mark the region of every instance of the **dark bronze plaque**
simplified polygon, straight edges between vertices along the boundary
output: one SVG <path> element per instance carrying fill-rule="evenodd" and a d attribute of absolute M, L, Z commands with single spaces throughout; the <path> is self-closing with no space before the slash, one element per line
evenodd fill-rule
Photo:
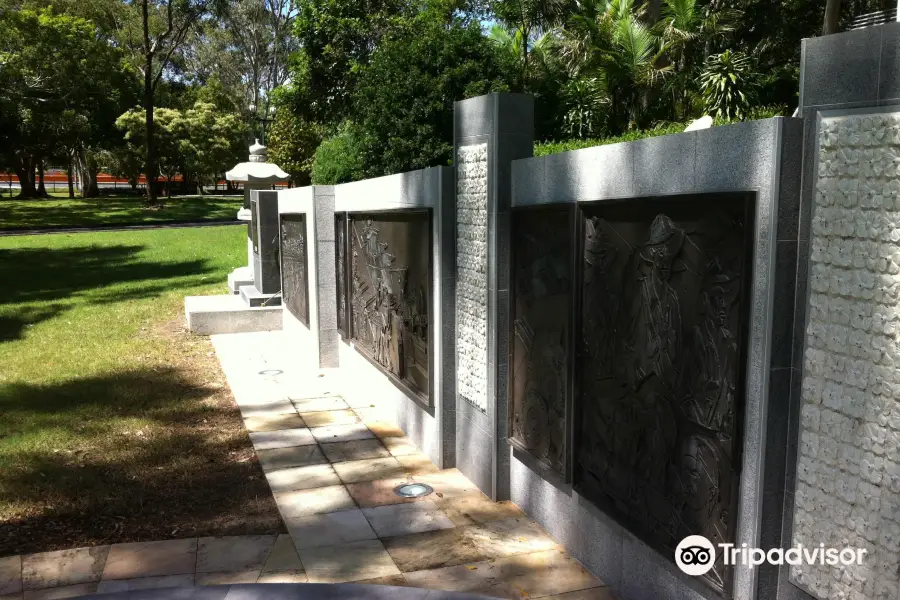
<path fill-rule="evenodd" d="M 720 194 L 584 206 L 582 297 L 578 362 L 579 389 L 575 411 L 576 427 L 574 478 L 577 488 L 672 561 L 677 543 L 690 534 L 704 535 L 715 544 L 734 541 L 742 437 L 749 281 L 751 272 L 752 196 L 745 194 Z M 730 574 L 719 555 L 717 564 L 704 578 L 720 592 L 730 589 Z"/>
<path fill-rule="evenodd" d="M 430 221 L 427 213 L 405 213 L 351 214 L 349 225 L 352 247 L 350 284 L 351 334 L 357 348 L 422 399 L 429 399 L 429 309 L 431 294 L 431 250 Z"/>
<path fill-rule="evenodd" d="M 284 305 L 291 314 L 308 326 L 309 322 L 309 290 L 307 252 L 307 238 L 306 215 L 302 214 L 284 214 L 281 218 L 281 230 L 280 234 L 281 244 L 282 292 Z"/>
<path fill-rule="evenodd" d="M 258 225 L 259 221 L 258 216 L 258 202 L 251 200 L 251 211 L 250 234 L 254 254 L 259 255 L 259 229 Z"/>
<path fill-rule="evenodd" d="M 347 285 L 346 274 L 347 276 L 347 265 L 346 224 L 347 222 L 346 213 L 335 215 L 336 264 L 335 267 L 336 276 L 337 320 L 337 329 L 346 336 L 347 330 L 346 320 L 348 312 L 346 291 Z"/>
<path fill-rule="evenodd" d="M 515 210 L 512 219 L 514 321 L 512 335 L 512 392 L 510 432 L 513 443 L 560 473 L 565 473 L 567 424 L 566 414 L 571 360 L 571 329 L 573 226 L 573 207 L 563 207 Z"/>

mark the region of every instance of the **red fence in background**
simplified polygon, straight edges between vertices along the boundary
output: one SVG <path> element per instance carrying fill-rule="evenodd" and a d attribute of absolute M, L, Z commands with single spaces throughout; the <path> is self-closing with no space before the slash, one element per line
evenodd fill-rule
<path fill-rule="evenodd" d="M 128 187 L 130 185 L 128 179 L 120 178 L 104 173 L 101 173 L 97 177 L 98 184 Z M 50 184 L 60 184 L 67 185 L 68 179 L 65 172 L 52 171 L 45 173 L 44 178 L 45 185 Z M 20 182 L 16 174 L 0 173 L 0 185 L 18 184 Z M 183 179 L 181 175 L 177 175 L 169 181 L 172 183 L 180 183 Z M 226 180 L 219 180 L 216 185 L 224 189 L 228 186 Z M 143 187 L 146 183 L 146 177 L 141 175 L 137 183 Z M 161 184 L 165 184 L 167 180 L 161 176 L 156 179 Z M 234 188 L 241 189 L 242 183 L 232 183 Z M 276 187 L 282 188 L 288 186 L 285 184 L 276 184 Z"/>

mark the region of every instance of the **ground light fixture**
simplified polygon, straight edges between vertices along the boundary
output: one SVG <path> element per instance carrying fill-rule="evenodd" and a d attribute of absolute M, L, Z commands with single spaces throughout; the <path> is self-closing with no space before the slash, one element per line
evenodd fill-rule
<path fill-rule="evenodd" d="M 414 498 L 423 497 L 429 495 L 434 491 L 432 487 L 426 484 L 411 482 L 394 487 L 394 493 L 398 496 L 406 498 Z"/>

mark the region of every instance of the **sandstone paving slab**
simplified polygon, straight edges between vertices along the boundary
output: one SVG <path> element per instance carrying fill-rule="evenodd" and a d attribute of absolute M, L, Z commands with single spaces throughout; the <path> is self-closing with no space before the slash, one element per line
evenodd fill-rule
<path fill-rule="evenodd" d="M 485 568 L 492 585 L 483 590 L 486 595 L 505 598 L 536 598 L 549 595 L 602 587 L 603 583 L 588 572 L 576 561 L 558 549 L 542 552 L 518 555 L 493 561 Z"/>
<path fill-rule="evenodd" d="M 355 502 L 343 485 L 336 485 L 314 489 L 275 493 L 274 497 L 284 520 L 289 526 L 291 521 L 297 518 L 317 514 L 335 512 L 355 508 Z"/>
<path fill-rule="evenodd" d="M 491 557 L 480 547 L 471 543 L 463 534 L 460 528 L 451 528 L 386 538 L 382 540 L 386 549 L 397 566 L 404 573 L 439 568 L 467 563 L 484 561 Z"/>
<path fill-rule="evenodd" d="M 249 570 L 222 572 L 206 573 L 197 573 L 195 581 L 198 586 L 241 584 L 256 583 L 260 575 L 260 569 L 247 569 Z"/>
<path fill-rule="evenodd" d="M 283 492 L 325 487 L 341 484 L 341 480 L 330 464 L 320 464 L 298 467 L 294 467 L 266 472 L 266 477 L 273 492 Z"/>
<path fill-rule="evenodd" d="M 116 544 L 111 546 L 102 576 L 104 580 L 144 578 L 170 575 L 193 574 L 196 563 L 197 538 L 190 539 Z"/>
<path fill-rule="evenodd" d="M 432 495 L 433 500 L 448 517 L 457 525 L 461 526 L 511 518 L 525 518 L 524 514 L 516 505 L 509 501 L 495 502 L 484 496 L 470 496 L 442 498 Z"/>
<path fill-rule="evenodd" d="M 397 504 L 361 509 L 379 537 L 387 537 L 455 527 L 453 522 L 430 499 L 426 498 L 419 502 Z"/>
<path fill-rule="evenodd" d="M 344 399 L 338 396 L 331 397 L 311 398 L 292 400 L 295 411 L 300 412 L 313 412 L 339 410 L 344 410 L 349 408 Z"/>
<path fill-rule="evenodd" d="M 416 476 L 428 473 L 435 473 L 441 470 L 433 463 L 429 457 L 420 452 L 415 454 L 396 456 L 396 460 L 402 465 L 406 473 Z"/>
<path fill-rule="evenodd" d="M 467 478 L 455 468 L 453 469 L 446 469 L 431 473 L 420 474 L 415 477 L 416 481 L 430 485 L 435 491 L 437 498 L 455 498 L 469 496 L 487 497 Z"/>
<path fill-rule="evenodd" d="M 298 400 L 334 396 L 340 396 L 337 382 L 326 378 L 316 378 L 292 382 L 288 382 L 285 386 L 287 396 L 292 400 Z"/>
<path fill-rule="evenodd" d="M 390 452 L 385 447 L 379 439 L 365 439 L 346 442 L 338 442 L 321 444 L 321 449 L 329 461 L 333 463 L 376 458 L 383 458 L 391 456 Z"/>
<path fill-rule="evenodd" d="M 398 496 L 393 492 L 394 488 L 410 481 L 407 476 L 349 484 L 345 486 L 355 502 L 361 507 L 365 508 L 369 507 L 421 501 L 423 498 L 406 498 Z"/>
<path fill-rule="evenodd" d="M 386 457 L 338 463 L 333 464 L 334 470 L 345 484 L 403 476 L 408 470 L 394 457 Z"/>
<path fill-rule="evenodd" d="M 264 565 L 274 545 L 276 539 L 276 535 L 252 535 L 249 536 L 201 537 L 198 542 L 196 571 L 198 575 L 202 573 L 236 572 L 253 570 L 260 571 Z"/>
<path fill-rule="evenodd" d="M 390 454 L 396 457 L 402 456 L 417 455 L 421 453 L 413 442 L 406 436 L 400 437 L 387 437 L 381 440 L 383 444 Z"/>
<path fill-rule="evenodd" d="M 96 547 L 57 551 L 27 555 L 23 558 L 22 565 L 23 589 L 28 590 L 34 590 L 55 587 L 69 586 L 99 581 L 110 549 L 109 545 Z"/>
<path fill-rule="evenodd" d="M 21 593 L 23 589 L 22 582 L 22 560 L 21 556 L 12 556 L 10 557 L 0 558 L 0 596 L 16 594 Z"/>
<path fill-rule="evenodd" d="M 406 580 L 403 574 L 398 574 L 396 575 L 392 575 L 370 579 L 357 581 L 353 582 L 361 585 L 377 585 L 401 587 L 409 587 L 410 585 Z"/>
<path fill-rule="evenodd" d="M 287 526 L 297 550 L 342 544 L 350 542 L 376 539 L 377 535 L 361 510 L 356 508 L 347 510 L 313 515 L 287 520 Z"/>
<path fill-rule="evenodd" d="M 257 450 L 264 450 L 296 446 L 315 444 L 316 442 L 312 435 L 311 430 L 306 428 L 296 428 L 296 429 L 251 433 L 249 435 L 251 440 Z"/>
<path fill-rule="evenodd" d="M 540 596 L 541 600 L 619 600 L 609 587 L 599 587 L 594 588 L 546 596 Z"/>
<path fill-rule="evenodd" d="M 188 574 L 158 576 L 127 579 L 105 580 L 100 582 L 97 589 L 98 593 L 123 592 L 132 590 L 153 589 L 175 587 L 188 587 L 194 585 L 194 574 L 192 572 Z"/>
<path fill-rule="evenodd" d="M 23 592 L 19 592 L 17 593 L 0 595 L 0 600 L 23 600 L 24 596 Z"/>
<path fill-rule="evenodd" d="M 306 425 L 303 420 L 296 412 L 286 414 L 272 414 L 260 416 L 253 416 L 245 418 L 245 425 L 248 431 L 253 432 L 258 432 L 275 431 L 289 429 L 304 428 Z"/>
<path fill-rule="evenodd" d="M 284 414 L 290 415 L 297 414 L 294 406 L 289 400 L 278 400 L 259 404 L 240 405 L 241 412 L 244 418 L 257 417 L 272 417 Z"/>
<path fill-rule="evenodd" d="M 299 551 L 308 576 L 310 583 L 337 583 L 362 580 L 399 574 L 400 572 L 379 540 L 367 540 L 331 546 L 303 549 Z"/>
<path fill-rule="evenodd" d="M 342 410 L 333 410 L 310 412 L 300 412 L 300 415 L 310 428 L 332 425 L 339 425 L 361 423 L 359 418 L 351 409 L 344 409 Z"/>
<path fill-rule="evenodd" d="M 298 583 L 308 583 L 308 578 L 305 571 L 299 571 L 273 572 L 265 572 L 261 573 L 256 583 L 268 583 L 272 584 L 277 583 L 285 583 L 289 584 Z"/>
<path fill-rule="evenodd" d="M 353 423 L 355 424 L 334 425 L 312 428 L 310 430 L 316 441 L 320 443 L 339 442 L 344 442 L 365 439 L 371 439 L 376 436 L 362 423 Z"/>
<path fill-rule="evenodd" d="M 470 544 L 480 549 L 484 554 L 493 558 L 525 553 L 530 553 L 548 550 L 561 550 L 562 548 L 535 523 L 527 518 L 513 518 L 458 528 Z"/>
<path fill-rule="evenodd" d="M 379 438 L 400 437 L 405 436 L 405 432 L 395 424 L 385 420 L 373 420 L 363 419 L 364 424 Z"/>
<path fill-rule="evenodd" d="M 312 445 L 296 446 L 256 451 L 260 464 L 265 472 L 273 471 L 281 469 L 327 463 L 327 459 L 318 445 Z"/>
<path fill-rule="evenodd" d="M 602 583 L 587 572 L 578 562 L 558 550 L 554 550 L 499 559 L 463 564 L 435 569 L 405 573 L 405 578 L 410 585 L 431 589 L 484 594 L 492 597 L 516 599 L 545 597 L 554 594 L 601 589 Z M 586 600 L 595 596 L 585 595 Z"/>
<path fill-rule="evenodd" d="M 290 572 L 294 573 L 303 571 L 303 567 L 291 536 L 287 534 L 279 534 L 267 559 L 262 570 L 264 574 L 277 572 L 282 573 Z"/>
<path fill-rule="evenodd" d="M 90 582 L 43 589 L 31 590 L 24 591 L 24 600 L 57 600 L 91 594 L 97 592 L 98 582 Z"/>

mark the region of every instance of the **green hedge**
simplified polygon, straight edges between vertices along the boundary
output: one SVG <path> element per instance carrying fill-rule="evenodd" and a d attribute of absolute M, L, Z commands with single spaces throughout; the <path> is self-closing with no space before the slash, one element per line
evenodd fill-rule
<path fill-rule="evenodd" d="M 690 123 L 669 123 L 647 130 L 632 131 L 619 136 L 604 138 L 578 139 L 558 142 L 554 141 L 535 143 L 534 148 L 534 156 L 543 156 L 585 148 L 632 141 L 683 132 Z M 747 121 L 769 118 L 784 114 L 785 110 L 781 107 L 762 106 L 755 108 L 749 112 Z M 716 119 L 715 126 L 726 125 L 741 122 L 737 120 L 722 120 Z"/>

